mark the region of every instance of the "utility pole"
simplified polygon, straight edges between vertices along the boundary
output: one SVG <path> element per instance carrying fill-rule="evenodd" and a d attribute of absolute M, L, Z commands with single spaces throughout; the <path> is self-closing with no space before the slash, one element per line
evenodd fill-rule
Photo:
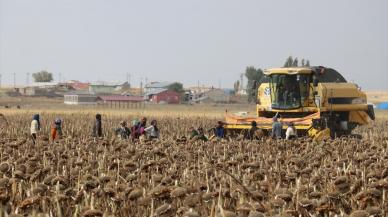
<path fill-rule="evenodd" d="M 143 94 L 143 79 L 141 76 L 140 81 L 140 90 L 142 96 Z"/>
<path fill-rule="evenodd" d="M 240 90 L 242 91 L 244 87 L 243 84 L 243 79 L 244 75 L 242 72 L 240 75 Z"/>
<path fill-rule="evenodd" d="M 14 86 L 13 84 L 14 88 L 16 88 L 16 73 L 13 73 L 13 82 Z"/>
<path fill-rule="evenodd" d="M 26 73 L 26 85 L 28 86 L 29 85 L 29 81 L 30 73 Z"/>

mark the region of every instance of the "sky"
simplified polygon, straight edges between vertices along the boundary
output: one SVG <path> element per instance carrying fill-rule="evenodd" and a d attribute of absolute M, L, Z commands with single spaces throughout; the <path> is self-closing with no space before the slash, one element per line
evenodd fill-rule
<path fill-rule="evenodd" d="M 251 0 L 141 0 L 0 0 L 0 63 L 1 85 L 13 84 L 13 73 L 16 77 L 16 83 L 22 85 L 27 83 L 27 75 L 42 70 L 52 72 L 55 80 L 77 80 L 93 82 L 101 80 L 112 81 L 125 81 L 129 73 L 132 86 L 139 86 L 140 81 L 180 81 L 186 86 L 198 84 L 217 87 L 230 88 L 247 66 L 255 66 L 263 69 L 282 66 L 288 56 L 309 59 L 312 65 L 320 65 L 336 69 L 349 81 L 359 84 L 363 89 L 374 90 L 388 90 L 388 0 L 321 0 L 273 0 L 269 1 Z"/>

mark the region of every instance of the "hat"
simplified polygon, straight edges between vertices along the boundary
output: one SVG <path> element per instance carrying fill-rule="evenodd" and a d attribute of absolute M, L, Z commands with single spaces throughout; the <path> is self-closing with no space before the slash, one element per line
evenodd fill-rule
<path fill-rule="evenodd" d="M 61 124 L 62 120 L 60 118 L 56 118 L 54 122 L 56 124 Z"/>
<path fill-rule="evenodd" d="M 33 120 L 39 120 L 40 117 L 39 114 L 34 114 L 33 116 Z"/>
<path fill-rule="evenodd" d="M 137 119 L 133 119 L 135 120 L 132 120 L 131 124 L 134 126 L 139 124 L 141 122 Z"/>

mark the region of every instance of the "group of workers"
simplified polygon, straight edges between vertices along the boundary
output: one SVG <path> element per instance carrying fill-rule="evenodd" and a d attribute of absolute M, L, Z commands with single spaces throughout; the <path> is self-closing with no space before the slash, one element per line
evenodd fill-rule
<path fill-rule="evenodd" d="M 148 140 L 160 139 L 160 131 L 157 125 L 157 121 L 153 119 L 148 127 L 147 124 L 147 117 L 140 118 L 140 122 L 137 118 L 131 122 L 131 127 L 128 127 L 125 120 L 121 121 L 119 125 L 114 131 L 115 135 L 119 138 L 124 139 L 139 140 L 143 141 Z M 200 140 L 205 141 L 217 139 L 218 140 L 224 139 L 226 135 L 226 131 L 224 127 L 224 122 L 218 121 L 217 125 L 206 132 L 210 135 L 209 137 L 205 135 L 205 130 L 201 127 L 198 128 L 190 127 L 188 133 L 188 138 L 184 136 L 180 140 Z M 62 136 L 62 118 L 56 118 L 51 125 L 50 136 L 51 141 L 54 141 Z M 263 131 L 257 127 L 257 123 L 252 120 L 250 130 L 244 135 L 245 139 L 253 140 L 262 138 L 264 135 Z M 34 144 L 36 144 L 37 134 L 41 127 L 39 114 L 35 114 L 32 119 L 30 131 L 32 140 Z M 273 119 L 271 137 L 275 139 L 282 139 L 283 123 L 278 120 L 276 115 Z M 92 132 L 92 137 L 103 137 L 102 122 L 102 118 L 101 114 L 96 114 Z M 296 138 L 297 134 L 296 129 L 292 123 L 288 123 L 287 129 L 285 133 L 285 137 L 287 140 Z"/>
<path fill-rule="evenodd" d="M 217 139 L 217 140 L 224 139 L 226 134 L 225 127 L 224 129 L 224 124 L 222 121 L 218 121 L 218 125 L 212 128 L 207 131 L 210 135 L 209 137 L 205 135 L 205 130 L 201 127 L 200 127 L 196 129 L 194 127 L 190 127 L 188 131 L 190 141 L 191 140 L 200 140 L 205 141 Z M 185 136 L 180 139 L 182 140 L 187 140 L 187 138 Z"/>
<path fill-rule="evenodd" d="M 271 137 L 275 139 L 281 139 L 283 138 L 282 131 L 283 127 L 283 123 L 278 120 L 277 116 L 276 115 L 273 119 L 272 130 Z M 297 132 L 295 127 L 293 123 L 291 122 L 286 124 L 288 125 L 288 126 L 285 133 L 285 139 L 288 140 L 294 139 L 297 138 Z"/>
<path fill-rule="evenodd" d="M 136 119 L 132 123 L 131 128 L 127 127 L 127 123 L 125 120 L 121 121 L 118 128 L 114 129 L 114 132 L 116 136 L 122 139 L 130 139 L 134 140 L 136 139 L 147 140 L 158 139 L 160 135 L 159 129 L 156 120 L 152 120 L 150 126 L 147 126 L 147 118 L 143 117 L 140 121 Z M 54 141 L 62 136 L 62 118 L 56 118 L 53 122 L 51 126 L 50 133 L 50 137 L 51 141 Z M 41 128 L 40 119 L 40 114 L 35 114 L 32 119 L 30 128 L 31 138 L 34 144 L 36 143 L 37 135 Z M 96 114 L 95 119 L 92 130 L 92 137 L 103 137 L 102 120 L 101 114 Z"/>
<path fill-rule="evenodd" d="M 56 118 L 52 124 L 51 126 L 50 133 L 50 137 L 52 141 L 62 136 L 62 121 L 60 118 Z M 31 137 L 34 144 L 36 143 L 37 136 L 38 130 L 39 132 L 41 128 L 40 119 L 40 115 L 38 114 L 34 114 L 33 117 L 31 124 L 30 130 L 31 134 Z"/>
<path fill-rule="evenodd" d="M 132 126 L 130 127 L 127 126 L 127 122 L 124 120 L 120 122 L 119 127 L 114 130 L 116 136 L 122 139 L 133 139 L 131 140 L 140 139 L 144 140 L 146 139 L 148 140 L 159 139 L 160 135 L 160 132 L 156 120 L 152 120 L 149 127 L 148 125 L 147 127 L 147 119 L 148 118 L 144 117 L 140 120 L 136 119 L 132 121 Z M 96 113 L 95 122 L 93 126 L 93 136 L 96 137 L 101 137 L 103 136 L 102 129 L 102 122 L 101 115 Z"/>

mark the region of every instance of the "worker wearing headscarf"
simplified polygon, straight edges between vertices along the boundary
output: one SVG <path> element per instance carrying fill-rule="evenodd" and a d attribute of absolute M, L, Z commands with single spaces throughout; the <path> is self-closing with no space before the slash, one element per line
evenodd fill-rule
<path fill-rule="evenodd" d="M 39 114 L 37 114 L 33 115 L 33 116 L 30 128 L 31 137 L 33 141 L 33 144 L 36 144 L 37 134 L 40 129 L 40 118 Z"/>
<path fill-rule="evenodd" d="M 93 136 L 96 137 L 102 137 L 102 119 L 101 114 L 96 114 L 95 119 L 95 121 L 93 127 Z"/>
<path fill-rule="evenodd" d="M 131 134 L 131 130 L 127 127 L 127 122 L 123 120 L 123 121 L 120 122 L 120 126 L 115 130 L 116 135 L 122 139 L 127 139 L 129 138 Z"/>
<path fill-rule="evenodd" d="M 139 139 L 140 133 L 140 121 L 136 119 L 132 121 L 131 131 L 131 135 L 132 141 L 136 139 Z"/>
<path fill-rule="evenodd" d="M 145 134 L 145 131 L 144 131 L 147 126 L 146 127 L 147 123 L 147 119 L 146 117 L 142 117 L 140 123 L 139 131 L 140 135 L 141 135 Z"/>
<path fill-rule="evenodd" d="M 61 136 L 62 136 L 62 120 L 60 118 L 56 118 L 54 122 L 51 127 L 51 140 L 53 141 Z"/>
<path fill-rule="evenodd" d="M 296 129 L 294 125 L 294 123 L 290 122 L 289 124 L 288 122 L 288 127 L 286 131 L 286 139 L 289 140 L 297 138 L 297 133 Z"/>
<path fill-rule="evenodd" d="M 148 138 L 152 140 L 153 139 L 159 139 L 160 135 L 159 128 L 157 126 L 157 122 L 156 120 L 152 120 L 150 126 L 144 129 L 144 130 L 148 136 Z"/>

